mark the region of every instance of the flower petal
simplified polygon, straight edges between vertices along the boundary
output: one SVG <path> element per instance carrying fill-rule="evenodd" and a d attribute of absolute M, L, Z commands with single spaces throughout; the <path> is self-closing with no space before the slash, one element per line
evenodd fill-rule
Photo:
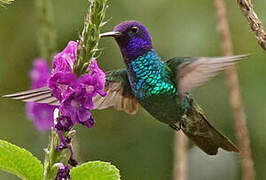
<path fill-rule="evenodd" d="M 60 101 L 62 101 L 64 97 L 67 97 L 69 93 L 71 93 L 73 88 L 74 90 L 78 85 L 77 81 L 77 77 L 71 72 L 58 72 L 56 73 L 55 73 L 49 78 L 48 83 L 48 87 L 50 88 L 53 95 L 55 97 Z"/>
<path fill-rule="evenodd" d="M 73 68 L 76 56 L 77 46 L 77 42 L 73 41 L 70 41 L 67 45 L 65 49 L 61 52 L 59 53 L 55 56 L 54 57 L 52 65 L 53 68 L 52 73 L 61 72 L 71 72 L 71 71 Z"/>
<path fill-rule="evenodd" d="M 54 106 L 49 105 L 45 104 L 39 104 L 31 102 L 27 103 L 26 104 L 26 113 L 28 117 L 28 118 L 32 120 L 35 126 L 39 131 L 43 131 L 48 130 L 53 126 L 53 112 L 56 107 Z"/>

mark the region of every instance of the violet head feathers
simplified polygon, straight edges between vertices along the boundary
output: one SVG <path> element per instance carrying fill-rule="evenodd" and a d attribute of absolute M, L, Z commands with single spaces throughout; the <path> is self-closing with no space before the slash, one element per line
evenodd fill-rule
<path fill-rule="evenodd" d="M 151 37 L 145 27 L 140 23 L 136 21 L 126 21 L 121 23 L 114 27 L 113 31 L 115 32 L 119 32 L 122 34 L 118 36 L 115 36 L 115 40 L 116 40 L 121 50 L 123 56 L 126 61 L 128 61 L 134 59 L 138 56 L 152 49 Z"/>

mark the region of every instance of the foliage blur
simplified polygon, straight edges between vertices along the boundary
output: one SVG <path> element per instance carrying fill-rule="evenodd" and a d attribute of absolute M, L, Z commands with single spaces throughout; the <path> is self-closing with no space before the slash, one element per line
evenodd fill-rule
<path fill-rule="evenodd" d="M 106 110 L 92 112 L 96 120 L 96 125 L 90 130 L 84 127 L 77 126 L 78 132 L 75 141 L 79 144 L 75 147 L 79 161 L 97 160 L 110 161 L 120 169 L 122 178 L 126 180 L 147 179 L 159 180 L 172 178 L 173 156 L 173 138 L 174 132 L 167 126 L 155 120 L 147 112 L 141 108 L 137 115 L 131 116 L 111 108 Z M 115 0 L 110 1 L 107 18 L 112 18 L 104 28 L 105 32 L 111 30 L 113 26 L 125 20 L 132 19 L 142 22 L 147 28 L 151 34 L 154 46 L 163 59 L 168 59 L 175 56 L 217 56 L 221 54 L 216 26 L 215 12 L 212 1 L 198 0 L 181 0 L 177 1 L 167 0 L 125 0 L 121 1 Z M 266 56 L 256 41 L 239 9 L 235 1 L 227 1 L 228 14 L 235 54 L 242 54 L 251 53 L 250 58 L 237 64 L 242 95 L 247 118 L 247 125 L 249 129 L 257 179 L 266 179 L 265 171 L 266 147 L 265 141 L 266 133 L 266 109 L 265 92 Z M 31 63 L 39 54 L 37 46 L 36 35 L 37 26 L 34 0 L 16 1 L 4 8 L 0 8 L 0 95 L 28 89 L 29 85 L 28 71 L 31 67 Z M 0 98 L 0 138 L 25 148 L 41 159 L 45 158 L 43 149 L 47 146 L 49 133 L 38 133 L 32 123 L 25 116 L 25 106 L 22 102 Z M 206 112 L 211 122 L 235 142 L 233 122 L 228 96 L 228 90 L 224 81 L 223 74 L 193 92 L 198 101 Z M 238 155 L 231 153 L 222 153 L 217 157 L 209 157 L 191 145 L 189 152 L 189 169 L 188 176 L 190 180 L 199 179 L 229 179 L 236 180 L 241 179 Z M 57 37 L 58 51 L 64 48 L 69 40 L 76 40 L 82 29 L 83 19 L 88 7 L 87 0 L 58 0 L 53 2 L 54 6 Z M 105 71 L 124 67 L 119 50 L 113 39 L 102 39 L 100 45 L 104 51 L 98 62 Z M 266 1 L 254 1 L 254 7 L 262 21 L 266 23 Z M 17 179 L 16 177 L 0 171 L 0 179 Z"/>

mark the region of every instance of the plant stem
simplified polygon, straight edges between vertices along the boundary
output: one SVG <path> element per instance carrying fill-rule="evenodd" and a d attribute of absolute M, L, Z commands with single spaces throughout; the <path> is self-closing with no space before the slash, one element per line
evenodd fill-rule
<path fill-rule="evenodd" d="M 92 58 L 93 58 L 98 50 L 98 44 L 100 37 L 99 38 L 100 30 L 100 29 L 104 23 L 104 19 L 106 10 L 108 6 L 107 5 L 107 0 L 90 0 L 90 5 L 88 13 L 85 19 L 84 26 L 78 45 L 77 54 L 77 58 L 75 62 L 74 71 L 78 76 L 82 75 L 83 74 L 87 71 L 87 68 L 91 59 Z"/>
<path fill-rule="evenodd" d="M 55 148 L 58 144 L 58 139 L 56 131 L 53 129 L 52 128 L 51 132 L 49 144 L 47 149 L 46 152 L 45 160 L 44 165 L 44 174 L 43 179 L 46 180 L 54 180 L 55 177 L 57 173 L 58 168 L 53 166 L 55 165 L 54 164 L 59 162 L 66 163 L 68 159 L 69 155 L 68 155 L 66 150 L 58 151 L 55 150 Z M 64 162 L 61 161 L 64 160 Z"/>
<path fill-rule="evenodd" d="M 38 27 L 38 31 L 37 36 L 39 49 L 40 53 L 40 57 L 44 58 L 46 60 L 51 60 L 54 52 L 56 51 L 56 35 L 54 27 L 54 23 L 53 18 L 54 20 L 52 1 L 50 0 L 36 0 L 35 3 L 36 3 L 37 23 Z"/>
<path fill-rule="evenodd" d="M 254 180 L 254 176 L 253 161 L 251 153 L 251 149 L 249 143 L 249 139 L 248 130 L 246 126 L 246 120 L 243 105 L 242 107 L 241 97 L 239 89 L 239 85 L 237 72 L 235 66 L 233 66 L 225 70 L 225 77 L 229 88 L 230 98 L 233 114 L 234 119 L 235 129 L 236 136 L 238 140 L 240 150 L 240 154 L 242 166 L 243 180 Z M 220 36 L 221 42 L 221 47 L 224 53 L 224 55 L 229 56 L 233 54 L 232 41 L 230 36 L 230 32 L 229 27 L 226 16 L 226 10 L 225 5 L 223 0 L 214 0 L 215 5 L 217 17 L 217 28 Z"/>
<path fill-rule="evenodd" d="M 50 139 L 48 147 L 45 151 L 46 151 L 44 166 L 44 173 L 43 180 L 54 180 L 58 170 L 58 167 L 54 166 L 56 163 L 60 163 L 67 164 L 71 153 L 68 148 L 61 150 L 57 151 L 55 148 L 58 146 L 59 142 L 58 135 L 56 131 L 52 128 L 51 131 Z M 63 134 L 64 138 L 65 137 L 67 136 L 73 138 L 75 134 L 75 132 L 74 130 Z"/>
<path fill-rule="evenodd" d="M 74 68 L 75 73 L 79 76 L 86 72 L 88 66 L 91 58 L 95 56 L 95 54 L 98 50 L 98 45 L 100 29 L 104 22 L 103 22 L 107 6 L 106 4 L 107 0 L 90 0 L 90 7 L 84 23 L 84 28 L 78 44 L 77 57 Z M 39 42 L 41 57 L 48 59 L 52 56 L 53 51 L 55 47 L 55 31 L 52 30 L 52 13 L 51 8 L 52 8 L 50 0 L 36 0 L 37 8 L 38 9 L 40 26 L 39 33 Z M 69 150 L 67 149 L 59 151 L 55 149 L 59 142 L 58 135 L 54 129 L 51 129 L 51 135 L 50 140 L 46 154 L 45 158 L 44 169 L 44 180 L 54 180 L 58 170 L 59 169 L 53 165 L 60 162 L 60 163 L 67 164 L 69 157 Z M 67 136 L 73 136 L 73 132 L 68 132 Z"/>
<path fill-rule="evenodd" d="M 53 18 L 53 14 L 52 1 L 50 0 L 37 0 L 35 1 L 36 5 L 36 9 L 38 28 L 38 34 L 37 32 L 38 40 L 38 44 L 40 53 L 40 57 L 45 59 L 46 60 L 51 60 L 56 48 L 55 31 L 53 25 L 54 27 Z M 51 129 L 50 141 L 49 142 L 45 157 L 44 168 L 43 176 L 44 180 L 54 180 L 55 177 L 57 172 L 57 167 L 54 167 L 54 164 L 58 162 L 62 162 L 62 159 L 67 159 L 63 157 L 67 154 L 65 150 L 63 151 L 56 151 L 55 148 L 58 144 L 58 139 L 57 134 L 54 129 Z"/>
<path fill-rule="evenodd" d="M 174 163 L 173 180 L 186 180 L 187 178 L 187 141 L 187 137 L 182 133 L 184 132 L 178 131 L 180 132 L 175 132 L 174 143 Z"/>
<path fill-rule="evenodd" d="M 253 6 L 251 2 L 251 0 L 237 0 L 237 2 L 240 8 L 243 13 L 243 14 L 246 18 L 250 26 L 250 27 L 254 34 L 258 42 L 262 48 L 266 51 L 266 34 L 263 28 L 263 25 L 261 21 L 258 17 L 255 11 L 254 10 Z"/>

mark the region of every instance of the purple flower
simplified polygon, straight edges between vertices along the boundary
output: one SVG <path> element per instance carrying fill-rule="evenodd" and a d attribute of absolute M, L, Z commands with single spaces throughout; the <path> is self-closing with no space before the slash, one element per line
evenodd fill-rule
<path fill-rule="evenodd" d="M 77 42 L 73 41 L 70 41 L 67 45 L 65 49 L 61 52 L 54 56 L 52 68 L 53 68 L 52 71 L 53 74 L 57 72 L 71 72 L 73 68 L 76 56 L 77 46 Z"/>
<path fill-rule="evenodd" d="M 99 68 L 97 69 L 98 66 L 91 66 L 96 69 L 92 69 L 89 73 L 82 75 L 78 81 L 79 86 L 74 89 L 74 87 L 72 93 L 68 94 L 68 96 L 65 96 L 63 100 L 61 102 L 60 111 L 63 116 L 67 116 L 71 119 L 73 124 L 75 124 L 79 123 L 91 128 L 94 123 L 94 121 L 89 110 L 93 109 L 94 107 L 92 99 L 97 95 L 97 93 L 101 94 L 102 96 L 106 93 L 103 91 L 105 79 L 105 75 L 104 74 Z M 104 78 L 104 80 L 101 79 Z"/>
<path fill-rule="evenodd" d="M 88 67 L 87 72 L 79 77 L 76 76 L 73 72 L 76 56 L 77 47 L 77 43 L 73 41 L 70 41 L 65 49 L 61 52 L 56 55 L 53 60 L 53 65 L 52 74 L 48 81 L 48 87 L 50 88 L 53 95 L 55 97 L 60 101 L 59 113 L 55 113 L 55 124 L 54 126 L 58 135 L 59 143 L 55 149 L 59 151 L 66 148 L 70 149 L 70 157 L 68 163 L 73 166 L 77 166 L 77 161 L 73 157 L 74 152 L 72 146 L 70 137 L 65 137 L 63 131 L 70 131 L 74 124 L 81 124 L 90 128 L 94 125 L 95 122 L 90 112 L 94 107 L 93 102 L 93 98 L 98 94 L 105 97 L 106 93 L 104 92 L 105 78 L 105 73 L 98 67 L 96 59 L 92 59 Z M 63 167 L 59 168 L 57 178 L 67 177 L 65 173 L 64 165 Z"/>
<path fill-rule="evenodd" d="M 70 131 L 70 130 L 74 124 L 73 123 L 69 116 L 59 116 L 56 120 L 55 128 L 60 131 Z"/>
<path fill-rule="evenodd" d="M 85 88 L 79 88 L 71 93 L 68 97 L 63 100 L 61 105 L 60 107 L 60 111 L 63 116 L 68 116 L 72 120 L 73 124 L 82 123 L 84 123 L 90 119 L 91 115 L 90 111 L 89 110 L 93 108 L 93 104 L 92 99 L 91 97 L 86 96 L 86 92 Z"/>
<path fill-rule="evenodd" d="M 59 151 L 65 149 L 69 147 L 69 145 L 67 145 L 72 141 L 70 139 L 69 143 L 68 142 L 64 136 L 62 131 L 60 130 L 56 130 L 58 136 L 59 142 L 59 143 L 55 148 L 55 150 Z"/>
<path fill-rule="evenodd" d="M 50 88 L 53 95 L 55 97 L 61 102 L 64 98 L 68 96 L 68 94 L 72 92 L 78 85 L 77 79 L 76 75 L 71 72 L 58 72 L 54 74 L 49 78 L 48 85 L 49 89 Z"/>
<path fill-rule="evenodd" d="M 53 112 L 55 108 L 55 106 L 53 106 L 45 104 L 40 104 L 31 102 L 27 102 L 29 103 L 26 103 L 26 111 L 28 118 L 32 120 L 36 128 L 40 131 L 44 131 L 50 129 L 53 125 Z"/>
<path fill-rule="evenodd" d="M 47 85 L 47 81 L 50 76 L 49 66 L 48 65 L 46 61 L 42 59 L 35 59 L 33 63 L 33 67 L 29 74 L 31 79 L 31 87 L 32 89 L 39 88 L 43 86 Z"/>
<path fill-rule="evenodd" d="M 71 179 L 70 176 L 70 167 L 68 166 L 63 166 L 65 165 L 61 163 L 57 163 L 54 165 L 58 167 L 58 170 L 55 180 Z"/>
<path fill-rule="evenodd" d="M 91 115 L 90 117 L 87 121 L 81 122 L 81 124 L 88 127 L 89 128 L 90 128 L 94 125 L 95 121 Z"/>
<path fill-rule="evenodd" d="M 77 167 L 78 162 L 75 160 L 73 156 L 74 156 L 74 152 L 73 147 L 72 145 L 69 145 L 70 153 L 70 157 L 68 161 L 68 162 L 70 165 L 75 167 L 76 165 Z"/>
<path fill-rule="evenodd" d="M 53 95 L 55 97 L 60 101 L 60 112 L 62 117 L 58 121 L 57 129 L 61 131 L 65 131 L 71 128 L 75 124 L 79 123 L 85 125 L 90 128 L 94 124 L 94 120 L 91 116 L 90 110 L 94 108 L 92 99 L 98 94 L 105 97 L 106 93 L 103 91 L 105 82 L 105 73 L 98 67 L 96 59 L 92 59 L 88 68 L 88 73 L 83 74 L 79 79 L 72 71 L 75 62 L 77 47 L 77 43 L 73 41 L 70 41 L 65 49 L 61 52 L 56 55 L 53 60 L 53 67 L 52 74 L 48 81 L 48 87 L 50 88 Z M 68 122 L 67 128 L 59 122 Z M 72 124 L 65 118 L 68 117 L 71 119 Z"/>
<path fill-rule="evenodd" d="M 105 80 L 105 74 L 98 66 L 97 61 L 96 59 L 92 59 L 88 68 L 89 72 L 88 74 L 92 77 L 92 84 L 94 84 L 95 89 L 97 93 L 98 93 L 102 96 L 104 96 L 107 94 L 104 92 Z M 91 84 L 89 83 L 85 83 L 89 81 L 86 81 L 85 78 L 83 84 Z"/>
<path fill-rule="evenodd" d="M 77 87 L 77 79 L 76 75 L 72 72 L 76 56 L 77 47 L 77 43 L 74 41 L 70 41 L 67 45 L 67 47 L 61 52 L 54 56 L 53 63 L 52 74 L 48 81 L 48 87 L 50 88 L 53 95 L 55 97 L 61 102 L 70 92 Z"/>
<path fill-rule="evenodd" d="M 36 128 L 40 131 L 44 131 L 50 129 L 53 125 L 53 112 L 56 106 L 53 106 L 45 104 L 40 104 L 29 102 L 27 103 L 26 104 L 26 113 L 28 117 L 28 118 L 32 120 Z M 42 59 L 36 59 L 33 63 L 33 68 L 30 72 L 31 82 L 31 87 L 32 89 L 37 88 L 39 88 L 47 85 L 47 81 L 50 75 L 49 68 L 49 67 L 46 61 Z"/>

